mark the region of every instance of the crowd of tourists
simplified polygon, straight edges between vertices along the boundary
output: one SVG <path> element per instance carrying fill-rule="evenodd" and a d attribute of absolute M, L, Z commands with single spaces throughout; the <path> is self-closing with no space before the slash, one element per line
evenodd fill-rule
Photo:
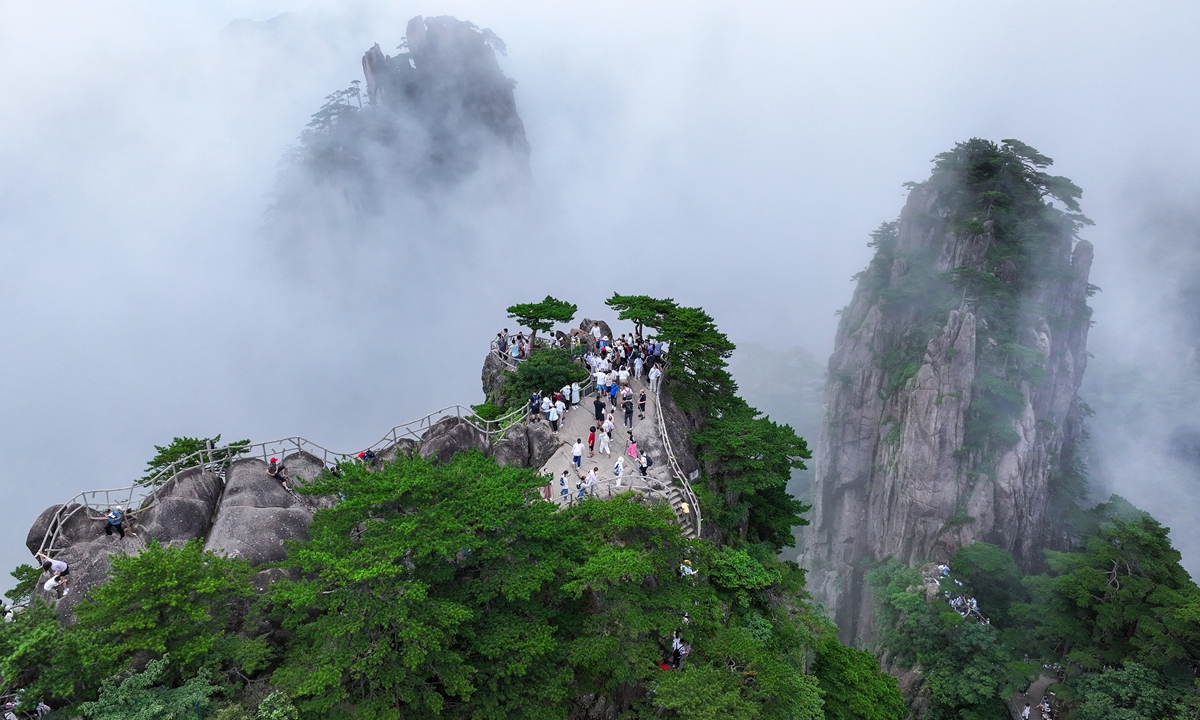
<path fill-rule="evenodd" d="M 585 471 L 583 459 L 586 448 L 587 457 L 606 456 L 614 461 L 611 474 L 620 488 L 625 474 L 635 472 L 645 478 L 654 460 L 639 452 L 633 430 L 635 418 L 644 420 L 649 392 L 656 392 L 663 376 L 668 343 L 652 338 L 642 338 L 633 334 L 624 334 L 614 339 L 604 334 L 599 324 L 595 324 L 588 330 L 576 329 L 559 335 L 553 342 L 559 347 L 569 350 L 590 376 L 586 383 L 573 382 L 558 389 L 547 389 L 530 394 L 527 405 L 529 423 L 546 421 L 555 437 L 559 434 L 567 415 L 584 403 L 586 393 L 595 388 L 591 403 L 595 419 L 588 429 L 586 443 L 583 437 L 577 437 L 571 447 L 575 476 L 567 469 L 557 478 L 551 478 L 543 496 L 550 500 L 552 486 L 557 482 L 559 497 L 568 502 L 573 494 L 580 500 L 593 493 L 602 476 L 598 464 Z M 514 335 L 504 328 L 491 342 L 492 351 L 517 360 L 527 358 L 531 346 L 522 333 Z M 625 431 L 624 449 L 613 458 L 618 416 Z M 632 382 L 644 380 L 650 385 L 635 391 Z"/>
<path fill-rule="evenodd" d="M 980 612 L 976 598 L 969 596 L 964 593 L 955 593 L 948 590 L 943 592 L 946 600 L 952 609 L 965 619 L 973 619 L 983 624 L 990 625 L 990 619 Z M 950 578 L 950 569 L 948 565 L 940 564 L 936 566 L 940 578 L 950 579 L 959 589 L 964 587 L 962 581 L 954 578 Z"/>

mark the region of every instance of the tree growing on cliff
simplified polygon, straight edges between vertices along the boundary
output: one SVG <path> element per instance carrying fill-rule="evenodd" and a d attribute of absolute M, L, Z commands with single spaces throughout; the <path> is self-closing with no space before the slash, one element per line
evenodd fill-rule
<path fill-rule="evenodd" d="M 643 332 L 645 326 L 660 330 L 667 316 L 679 307 L 671 298 L 658 299 L 643 295 L 625 296 L 615 293 L 612 297 L 605 301 L 606 305 L 618 311 L 618 318 L 622 320 L 631 320 L 635 323 L 637 336 L 644 337 Z"/>
<path fill-rule="evenodd" d="M 211 462 L 227 462 L 246 452 L 244 447 L 249 445 L 249 439 L 228 443 L 225 447 L 220 444 L 221 435 L 210 438 L 175 437 L 168 446 L 155 446 L 156 454 L 147 464 L 146 473 L 137 483 L 144 486 L 160 485 L 171 477 L 160 474 L 172 464 L 203 451 L 212 450 L 203 455 L 204 460 Z"/>
<path fill-rule="evenodd" d="M 555 323 L 570 323 L 577 311 L 577 305 L 560 300 L 547 295 L 542 302 L 518 304 L 507 308 L 508 317 L 516 319 L 522 325 L 531 329 L 531 346 L 535 341 L 538 330 L 547 331 L 552 329 Z"/>
<path fill-rule="evenodd" d="M 776 424 L 739 398 L 733 398 L 719 414 L 708 417 L 703 428 L 692 435 L 701 459 L 706 466 L 709 480 L 724 498 L 724 507 L 713 519 L 724 529 L 737 533 L 741 540 L 766 544 L 778 551 L 795 543 L 791 530 L 793 526 L 808 524 L 800 515 L 810 508 L 786 492 L 792 469 L 805 469 L 803 460 L 811 457 L 806 441 L 796 435 L 790 426 Z"/>
<path fill-rule="evenodd" d="M 533 352 L 527 361 L 520 363 L 514 371 L 505 371 L 504 395 L 511 405 L 521 405 L 527 402 L 530 394 L 534 392 L 556 392 L 561 388 L 574 382 L 581 382 L 587 378 L 587 372 L 579 363 L 575 362 L 570 353 L 562 348 L 543 348 Z"/>

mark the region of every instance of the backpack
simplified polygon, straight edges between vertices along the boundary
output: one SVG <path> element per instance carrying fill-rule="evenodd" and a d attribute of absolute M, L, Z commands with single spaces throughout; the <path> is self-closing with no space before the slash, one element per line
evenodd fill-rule
<path fill-rule="evenodd" d="M 123 515 L 121 511 L 113 510 L 108 513 L 107 518 L 109 523 L 114 526 L 122 524 L 123 519 Z"/>

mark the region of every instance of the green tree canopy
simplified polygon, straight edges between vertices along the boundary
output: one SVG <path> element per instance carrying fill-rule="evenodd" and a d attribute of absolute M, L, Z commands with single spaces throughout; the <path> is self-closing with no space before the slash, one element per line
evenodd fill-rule
<path fill-rule="evenodd" d="M 200 720 L 206 716 L 211 697 L 221 689 L 213 683 L 215 679 L 209 670 L 203 669 L 180 686 L 174 688 L 170 675 L 168 658 L 149 661 L 144 672 L 131 674 L 124 678 L 117 676 L 104 681 L 97 701 L 82 703 L 79 708 L 84 717 L 96 720 Z"/>
<path fill-rule="evenodd" d="M 673 299 L 658 299 L 643 295 L 625 296 L 615 293 L 612 297 L 605 301 L 606 305 L 618 311 L 618 318 L 622 320 L 632 320 L 636 326 L 636 335 L 643 336 L 643 327 L 650 327 L 660 331 L 667 316 L 676 310 L 678 306 Z"/>
<path fill-rule="evenodd" d="M 575 361 L 569 351 L 557 347 L 539 349 L 532 352 L 528 360 L 519 364 L 515 371 L 506 371 L 506 379 L 501 388 L 505 403 L 510 406 L 522 405 L 533 392 L 555 391 L 574 382 L 581 382 L 587 379 L 588 375 L 581 365 Z"/>
<path fill-rule="evenodd" d="M 1011 603 L 1023 600 L 1026 594 L 1022 585 L 1022 576 L 1011 554 L 1002 548 L 989 543 L 977 542 L 959 549 L 951 559 L 949 565 L 956 578 L 964 582 L 965 590 L 976 598 L 985 615 L 1001 625 L 1006 624 Z"/>
<path fill-rule="evenodd" d="M 738 398 L 733 398 L 719 413 L 708 417 L 705 424 L 693 437 L 711 484 L 724 501 L 722 511 L 715 517 L 710 513 L 709 518 L 728 531 L 736 532 L 743 541 L 766 543 L 778 552 L 782 547 L 794 545 L 793 526 L 807 524 L 800 514 L 810 509 L 787 492 L 787 484 L 793 470 L 806 468 L 802 460 L 812 458 L 806 443 L 787 425 L 778 425 Z"/>
<path fill-rule="evenodd" d="M 507 308 L 508 317 L 515 319 L 524 326 L 531 329 L 531 344 L 536 339 L 536 335 L 539 330 L 548 331 L 552 329 L 555 323 L 568 323 L 574 318 L 578 306 L 547 295 L 543 301 L 536 303 L 517 304 Z"/>
<path fill-rule="evenodd" d="M 1047 552 L 1048 560 L 1055 577 L 1036 585 L 1045 604 L 1042 637 L 1051 645 L 1065 644 L 1067 659 L 1091 670 L 1135 661 L 1159 670 L 1178 665 L 1194 669 L 1200 667 L 1200 590 L 1180 564 L 1181 554 L 1170 545 L 1167 529 L 1146 515 L 1131 520 L 1113 519 L 1088 538 L 1082 551 L 1069 553 Z"/>
<path fill-rule="evenodd" d="M 160 545 L 155 541 L 136 555 L 113 555 L 110 580 L 96 588 L 75 608 L 80 633 L 96 644 L 88 653 L 88 665 L 103 678 L 121 670 L 135 654 L 148 654 L 155 658 L 170 653 L 172 666 L 193 673 L 203 665 L 218 669 L 236 668 L 251 672 L 262 665 L 266 650 L 262 643 L 239 634 L 242 622 L 256 593 L 250 581 L 251 571 L 247 561 L 203 551 L 203 539 L 193 539 L 181 548 Z"/>
<path fill-rule="evenodd" d="M 896 679 L 880 670 L 878 658 L 871 652 L 848 647 L 832 640 L 823 645 L 817 654 L 814 672 L 824 696 L 824 717 L 828 720 L 903 720 L 909 714 Z"/>

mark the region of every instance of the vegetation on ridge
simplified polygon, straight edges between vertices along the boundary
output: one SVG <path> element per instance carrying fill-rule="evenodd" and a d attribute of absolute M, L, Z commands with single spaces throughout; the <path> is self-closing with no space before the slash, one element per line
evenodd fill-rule
<path fill-rule="evenodd" d="M 839 646 L 834 626 L 808 605 L 802 569 L 777 557 L 806 508 L 785 493 L 788 477 L 811 453 L 789 426 L 776 424 L 740 399 L 724 363 L 734 347 L 702 310 L 646 298 L 660 313 L 642 319 L 670 344 L 667 383 L 682 407 L 703 471 L 696 485 L 707 521 L 705 539 L 685 538 L 671 509 L 630 492 L 605 501 L 593 498 L 566 508 L 540 500 L 545 479 L 534 470 L 503 466 L 475 451 L 441 464 L 404 456 L 380 469 L 350 462 L 299 491 L 339 500 L 314 514 L 309 540 L 290 542 L 280 578 L 264 594 L 253 591 L 246 562 L 205 553 L 199 540 L 180 548 L 152 545 L 138 555 L 114 558 L 111 580 L 93 591 L 75 607 L 77 622 L 64 628 L 40 598 L 0 630 L 0 676 L 26 694 L 102 718 L 138 705 L 161 708 L 163 717 L 233 720 L 291 718 L 584 718 L 601 705 L 617 708 L 622 717 L 753 719 L 778 718 L 901 720 L 905 709 L 895 680 L 881 672 L 872 654 Z M 566 354 L 542 348 L 507 381 L 547 383 L 554 372 L 579 366 Z M 677 669 L 671 666 L 676 632 L 688 649 Z M 22 589 L 32 594 L 37 570 Z"/>

